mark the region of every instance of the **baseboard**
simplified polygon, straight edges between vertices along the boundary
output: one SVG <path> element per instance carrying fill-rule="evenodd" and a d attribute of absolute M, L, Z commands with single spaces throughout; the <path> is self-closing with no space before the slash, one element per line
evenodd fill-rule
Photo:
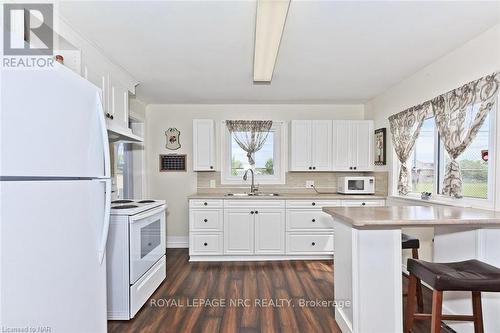
<path fill-rule="evenodd" d="M 166 243 L 166 247 L 169 248 L 188 248 L 189 246 L 188 236 L 167 236 Z"/>

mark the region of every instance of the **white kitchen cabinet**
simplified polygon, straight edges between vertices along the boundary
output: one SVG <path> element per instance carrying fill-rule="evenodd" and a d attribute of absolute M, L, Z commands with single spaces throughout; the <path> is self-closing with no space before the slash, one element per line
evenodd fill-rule
<path fill-rule="evenodd" d="M 373 171 L 373 121 L 356 121 L 334 120 L 333 123 L 333 171 Z"/>
<path fill-rule="evenodd" d="M 193 122 L 193 171 L 215 171 L 215 134 L 214 121 L 210 119 L 195 119 Z"/>
<path fill-rule="evenodd" d="M 224 254 L 254 254 L 254 209 L 240 208 L 238 209 L 228 209 L 224 211 Z"/>
<path fill-rule="evenodd" d="M 328 120 L 291 120 L 290 171 L 327 171 L 331 170 L 332 164 L 332 121 Z"/>
<path fill-rule="evenodd" d="M 107 73 L 103 70 L 99 70 L 96 66 L 92 66 L 91 64 L 83 64 L 83 75 L 85 79 L 86 79 L 102 90 L 100 92 L 101 100 L 105 117 L 108 118 L 109 114 L 109 110 L 108 87 L 109 89 L 108 81 L 108 77 Z"/>
<path fill-rule="evenodd" d="M 274 210 L 270 209 L 261 209 L 263 210 L 256 209 L 254 214 L 255 232 L 255 254 L 285 254 L 285 211 L 281 209 Z"/>
<path fill-rule="evenodd" d="M 110 109 L 109 113 L 111 114 L 107 121 L 112 123 L 113 127 L 117 127 L 128 129 L 129 127 L 129 119 L 128 96 L 128 89 L 115 79 L 111 76 L 109 76 L 110 102 Z"/>

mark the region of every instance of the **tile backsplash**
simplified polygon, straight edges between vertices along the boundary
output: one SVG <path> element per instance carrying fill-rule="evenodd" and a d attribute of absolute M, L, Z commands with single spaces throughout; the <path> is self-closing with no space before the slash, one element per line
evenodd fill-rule
<path fill-rule="evenodd" d="M 336 192 L 337 188 L 337 177 L 342 176 L 375 176 L 375 191 L 377 195 L 387 195 L 388 189 L 388 172 L 365 172 L 361 173 L 335 172 L 287 172 L 286 177 L 285 184 L 265 184 L 259 185 L 260 191 L 265 192 L 308 193 L 314 190 L 305 188 L 306 181 L 312 180 L 318 190 L 328 192 Z M 197 189 L 198 193 L 214 193 L 243 192 L 249 190 L 249 185 L 221 185 L 221 172 L 197 172 Z M 215 181 L 215 188 L 210 188 L 210 181 Z"/>

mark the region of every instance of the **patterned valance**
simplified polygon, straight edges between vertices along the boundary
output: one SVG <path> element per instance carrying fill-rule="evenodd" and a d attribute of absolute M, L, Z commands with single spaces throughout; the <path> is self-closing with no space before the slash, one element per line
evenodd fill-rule
<path fill-rule="evenodd" d="M 269 132 L 272 126 L 273 122 L 269 120 L 227 120 L 226 125 L 230 132 Z"/>

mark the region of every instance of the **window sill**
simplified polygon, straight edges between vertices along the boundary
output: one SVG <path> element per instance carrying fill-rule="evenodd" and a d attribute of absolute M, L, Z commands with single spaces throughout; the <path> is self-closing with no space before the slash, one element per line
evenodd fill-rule
<path fill-rule="evenodd" d="M 473 208 L 486 209 L 493 210 L 492 203 L 486 199 L 484 202 L 479 202 L 475 200 L 459 199 L 455 199 L 442 197 L 438 196 L 437 198 L 426 199 L 422 199 L 418 196 L 408 195 L 409 196 L 397 195 L 389 196 L 389 198 L 393 199 L 410 201 L 414 202 L 423 203 L 427 203 L 435 205 L 440 205 L 457 207 L 466 208 Z"/>

